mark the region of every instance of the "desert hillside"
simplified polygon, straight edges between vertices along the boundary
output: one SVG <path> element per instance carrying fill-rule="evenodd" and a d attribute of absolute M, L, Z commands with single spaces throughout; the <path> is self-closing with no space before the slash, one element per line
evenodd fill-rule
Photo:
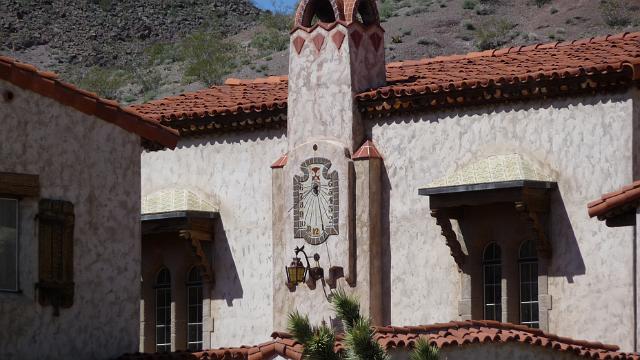
<path fill-rule="evenodd" d="M 58 72 L 63 78 L 106 96 L 127 103 L 144 101 L 220 83 L 229 76 L 246 78 L 287 73 L 288 33 L 291 22 L 290 14 L 284 11 L 273 13 L 259 10 L 248 0 L 139 0 L 135 1 L 95 0 L 0 0 L 0 52 L 33 64 L 41 68 Z M 580 38 L 640 29 L 640 0 L 387 0 L 378 4 L 386 33 L 386 52 L 388 61 L 412 59 L 473 51 L 491 48 Z"/>

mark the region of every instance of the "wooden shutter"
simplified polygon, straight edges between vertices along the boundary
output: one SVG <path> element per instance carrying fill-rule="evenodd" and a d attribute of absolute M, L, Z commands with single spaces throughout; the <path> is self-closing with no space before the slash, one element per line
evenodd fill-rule
<path fill-rule="evenodd" d="M 72 203 L 66 201 L 42 199 L 39 203 L 38 221 L 39 225 L 39 282 L 37 286 L 39 290 L 39 303 L 43 306 L 54 306 L 54 315 L 59 315 L 59 308 L 68 308 L 72 306 L 74 293 L 73 270 L 74 208 Z"/>

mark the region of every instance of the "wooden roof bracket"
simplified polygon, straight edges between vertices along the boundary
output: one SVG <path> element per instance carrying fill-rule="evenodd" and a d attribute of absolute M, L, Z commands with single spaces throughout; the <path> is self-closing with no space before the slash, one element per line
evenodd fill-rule
<path fill-rule="evenodd" d="M 454 213 L 450 210 L 440 209 L 431 209 L 431 216 L 436 219 L 436 223 L 441 229 L 441 234 L 446 240 L 446 245 L 450 248 L 450 252 L 455 261 L 458 266 L 459 271 L 461 271 L 468 255 L 464 251 L 455 231 L 453 229 L 451 219 L 455 217 Z"/>

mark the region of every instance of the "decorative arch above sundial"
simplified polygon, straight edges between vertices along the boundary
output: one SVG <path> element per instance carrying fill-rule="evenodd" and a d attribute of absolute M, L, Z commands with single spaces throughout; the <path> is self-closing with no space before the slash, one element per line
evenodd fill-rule
<path fill-rule="evenodd" d="M 328 172 L 333 164 L 327 158 L 314 157 L 306 160 L 299 166 L 303 175 L 294 175 L 293 186 L 294 234 L 294 238 L 302 238 L 311 245 L 318 245 L 324 243 L 330 235 L 339 235 L 339 177 L 337 171 Z"/>

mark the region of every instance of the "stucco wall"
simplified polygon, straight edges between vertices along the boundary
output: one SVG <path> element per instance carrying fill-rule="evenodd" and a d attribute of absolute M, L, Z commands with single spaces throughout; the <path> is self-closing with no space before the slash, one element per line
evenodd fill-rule
<path fill-rule="evenodd" d="M 212 347 L 262 343 L 272 333 L 272 259 L 271 164 L 286 152 L 287 142 L 282 130 L 265 131 L 265 132 L 233 133 L 181 140 L 176 150 L 144 153 L 142 157 L 142 194 L 148 194 L 167 188 L 190 188 L 215 196 L 214 203 L 219 206 L 220 219 L 216 222 L 212 252 L 214 257 L 211 262 L 214 274 L 215 282 L 211 296 L 211 316 L 213 320 L 213 331 L 210 335 Z"/>
<path fill-rule="evenodd" d="M 28 198 L 20 201 L 19 270 L 20 293 L 0 293 L 0 359 L 70 359 L 105 359 L 138 349 L 138 315 L 140 288 L 140 225 L 139 221 L 140 177 L 140 141 L 139 137 L 103 120 L 83 114 L 51 100 L 0 81 L 0 89 L 13 91 L 15 97 L 11 103 L 0 103 L 0 117 L 2 128 L 0 135 L 0 171 L 36 174 L 40 175 L 41 197 L 71 201 L 75 207 L 74 258 L 75 295 L 73 307 L 60 310 L 60 317 L 53 317 L 53 308 L 38 305 L 35 285 L 38 281 L 38 250 L 37 223 L 34 219 L 38 209 L 38 199 Z"/>
<path fill-rule="evenodd" d="M 386 210 L 389 220 L 382 223 L 388 234 L 390 281 L 387 285 L 392 323 L 402 325 L 443 321 L 458 318 L 459 277 L 456 265 L 434 219 L 430 217 L 429 198 L 417 196 L 417 189 L 456 170 L 474 160 L 491 155 L 518 152 L 547 165 L 557 176 L 558 190 L 552 198 L 551 240 L 554 254 L 549 271 L 549 289 L 553 305 L 550 315 L 550 331 L 567 336 L 618 344 L 625 350 L 632 350 L 633 333 L 632 268 L 633 228 L 608 228 L 602 223 L 586 215 L 586 204 L 602 194 L 632 182 L 632 108 L 631 93 L 618 95 L 541 101 L 432 112 L 414 116 L 398 116 L 370 124 L 369 133 L 384 158 L 386 170 Z"/>

